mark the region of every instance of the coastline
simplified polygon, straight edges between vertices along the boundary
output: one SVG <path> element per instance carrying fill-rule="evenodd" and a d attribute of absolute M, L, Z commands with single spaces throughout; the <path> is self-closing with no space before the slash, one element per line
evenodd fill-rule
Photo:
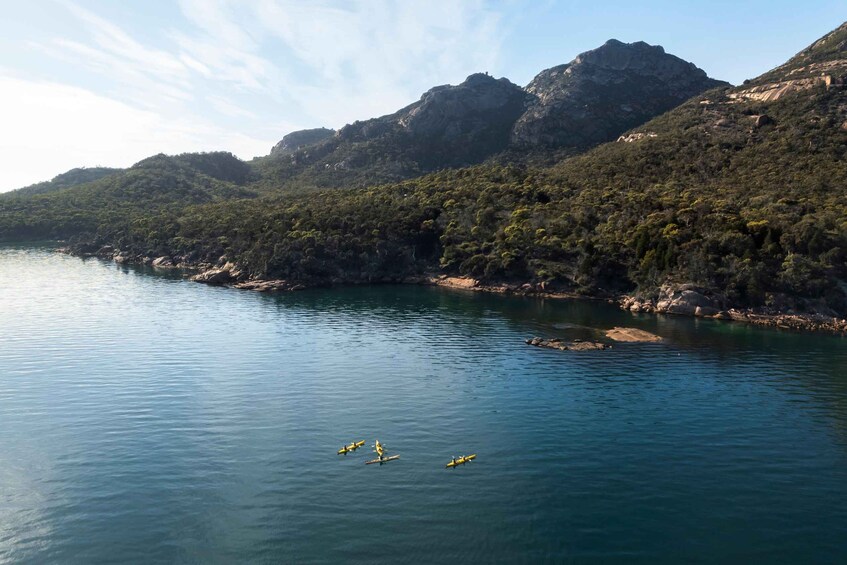
<path fill-rule="evenodd" d="M 604 301 L 611 304 L 618 304 L 622 310 L 639 313 L 693 317 L 743 323 L 786 330 L 847 335 L 847 319 L 816 313 L 805 313 L 770 311 L 762 309 L 732 307 L 719 297 L 706 296 L 691 285 L 665 286 L 661 288 L 658 300 L 641 300 L 629 295 L 607 296 L 593 296 L 563 291 L 550 287 L 545 283 L 486 283 L 470 277 L 435 274 L 378 280 L 354 281 L 333 280 L 323 284 L 310 284 L 280 279 L 254 278 L 231 262 L 215 265 L 209 263 L 192 261 L 186 256 L 139 257 L 123 253 L 109 245 L 95 248 L 89 246 L 59 247 L 56 251 L 80 257 L 96 257 L 122 264 L 142 265 L 160 269 L 178 269 L 196 272 L 189 280 L 205 284 L 259 292 L 290 292 L 314 288 L 328 288 L 341 285 L 382 284 L 408 284 L 439 287 L 461 291 L 564 300 Z"/>

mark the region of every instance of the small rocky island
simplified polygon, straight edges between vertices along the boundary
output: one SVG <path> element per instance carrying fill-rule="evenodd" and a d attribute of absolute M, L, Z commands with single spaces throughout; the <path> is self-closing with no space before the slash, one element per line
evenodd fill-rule
<path fill-rule="evenodd" d="M 558 338 L 554 338 L 546 339 L 538 337 L 534 337 L 525 341 L 529 345 L 554 349 L 565 351 L 566 350 L 576 351 L 603 350 L 610 348 L 612 346 L 599 342 L 576 340 L 569 341 Z"/>
<path fill-rule="evenodd" d="M 595 350 L 603 350 L 612 348 L 611 344 L 595 341 L 578 339 L 568 340 L 560 338 L 548 338 L 535 337 L 525 340 L 526 344 L 534 346 L 560 350 L 580 351 Z M 663 341 L 661 337 L 646 331 L 635 328 L 616 327 L 608 330 L 592 329 L 597 333 L 603 333 L 605 337 L 616 342 L 639 343 L 655 343 Z"/>
<path fill-rule="evenodd" d="M 621 342 L 638 343 L 654 343 L 663 341 L 661 337 L 646 331 L 640 329 L 634 328 L 615 327 L 605 332 L 606 337 L 615 341 Z"/>

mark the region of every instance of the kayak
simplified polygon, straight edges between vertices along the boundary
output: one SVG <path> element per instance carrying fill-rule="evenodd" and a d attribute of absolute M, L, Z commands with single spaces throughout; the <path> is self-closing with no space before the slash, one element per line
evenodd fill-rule
<path fill-rule="evenodd" d="M 354 451 L 360 447 L 364 445 L 365 441 L 358 442 L 354 442 L 349 445 L 344 445 L 338 452 L 338 454 L 345 454 L 349 452 Z"/>
<path fill-rule="evenodd" d="M 375 450 L 377 454 L 381 457 L 384 455 L 384 449 L 382 445 L 377 439 L 375 442 Z"/>
<path fill-rule="evenodd" d="M 366 461 L 365 464 L 367 465 L 379 463 L 383 463 L 399 459 L 401 457 L 398 455 L 394 455 L 388 457 L 373 459 L 375 460 Z"/>
<path fill-rule="evenodd" d="M 464 456 L 458 458 L 450 462 L 445 467 L 450 468 L 462 465 L 475 459 L 477 455 L 473 453 L 472 455 Z"/>

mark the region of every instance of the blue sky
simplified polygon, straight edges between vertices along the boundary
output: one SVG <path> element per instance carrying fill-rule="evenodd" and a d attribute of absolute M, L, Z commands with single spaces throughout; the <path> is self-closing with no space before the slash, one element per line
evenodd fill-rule
<path fill-rule="evenodd" d="M 27 2 L 3 0 L 0 38 L 0 192 L 40 181 L 76 166 L 126 166 L 157 152 L 228 150 L 243 158 L 266 154 L 277 140 L 294 129 L 323 126 L 337 128 L 352 121 L 389 113 L 413 101 L 433 85 L 461 82 L 470 72 L 485 71 L 523 85 L 544 68 L 563 63 L 611 38 L 663 45 L 667 51 L 697 64 L 712 76 L 737 83 L 771 69 L 847 19 L 847 5 L 842 1 L 747 1 L 675 2 L 506 0 L 501 2 L 381 0 L 305 1 L 275 0 L 31 0 Z"/>

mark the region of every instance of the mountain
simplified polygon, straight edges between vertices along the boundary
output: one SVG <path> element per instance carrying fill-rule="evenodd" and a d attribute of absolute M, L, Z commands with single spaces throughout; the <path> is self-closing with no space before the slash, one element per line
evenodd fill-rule
<path fill-rule="evenodd" d="M 51 180 L 35 184 L 22 188 L 4 193 L 0 193 L 0 198 L 7 197 L 29 196 L 39 194 L 55 192 L 76 186 L 82 184 L 88 183 L 118 172 L 123 169 L 100 167 L 92 168 L 75 168 L 58 175 Z"/>
<path fill-rule="evenodd" d="M 343 126 L 333 137 L 290 153 L 273 153 L 260 165 L 264 173 L 280 184 L 296 179 L 306 184 L 321 186 L 350 186 L 412 177 L 434 169 L 460 166 L 480 161 L 508 147 L 512 126 L 524 110 L 528 97 L 524 90 L 505 79 L 497 79 L 481 73 L 472 75 L 459 85 L 446 85 L 433 88 L 422 95 L 420 100 L 392 114 Z"/>
<path fill-rule="evenodd" d="M 514 126 L 511 140 L 516 146 L 525 148 L 550 147 L 586 147 L 613 140 L 623 132 L 675 107 L 695 95 L 712 88 L 729 85 L 724 82 L 711 79 L 700 68 L 665 52 L 661 46 L 652 46 L 642 42 L 627 44 L 612 39 L 599 48 L 581 54 L 570 63 L 545 70 L 536 76 L 525 89 L 533 98 L 530 105 Z"/>
<path fill-rule="evenodd" d="M 139 259 L 163 253 L 217 266 L 240 278 L 279 279 L 308 284 L 396 281 L 439 275 L 469 277 L 483 285 L 563 291 L 609 298 L 629 293 L 637 298 L 638 309 L 657 308 L 694 295 L 703 313 L 739 306 L 765 312 L 800 312 L 847 316 L 847 31 L 843 25 L 779 67 L 735 88 L 718 85 L 590 150 L 542 168 L 516 160 L 508 166 L 492 161 L 466 168 L 442 170 L 388 185 L 295 194 L 277 189 L 257 198 L 238 198 L 238 186 L 227 182 L 225 193 L 214 197 L 206 190 L 177 204 L 138 211 L 131 222 L 120 211 L 94 215 L 87 240 L 119 247 L 123 255 Z M 548 119 L 537 104 L 556 106 L 569 98 L 555 95 L 553 71 L 534 82 L 534 94 L 503 80 L 476 74 L 460 86 L 433 89 L 420 101 L 392 115 L 348 126 L 328 139 L 276 158 L 253 163 L 259 180 L 246 180 L 241 193 L 257 186 L 280 186 L 268 170 L 269 163 L 311 162 L 320 173 L 337 158 L 359 156 L 339 170 L 361 181 L 368 171 L 386 171 L 400 163 L 409 171 L 426 166 L 425 139 L 444 155 L 456 149 L 455 163 L 515 143 L 516 124 L 534 107 L 540 120 Z M 589 55 L 570 74 L 612 77 L 603 68 L 639 67 L 621 55 L 600 57 L 602 66 Z M 93 183 L 52 195 L 66 203 L 73 194 L 92 190 Z M 577 134 L 540 142 L 537 150 L 548 151 Z M 680 64 L 665 57 L 665 80 L 680 73 Z M 10 221 L 0 202 L 0 236 Z M 21 213 L 11 217 L 25 222 L 43 216 Z M 69 215 L 53 214 L 50 225 L 61 224 Z M 699 88 L 711 84 L 686 73 Z M 648 46 L 636 45 L 623 50 L 641 49 L 661 56 Z M 600 48 L 609 54 L 621 47 L 613 43 Z M 152 175 L 138 189 L 158 182 Z M 644 88 L 661 99 L 662 91 Z M 51 195 L 28 199 L 39 203 Z M 194 171 L 194 180 L 209 178 Z"/>
<path fill-rule="evenodd" d="M 434 170 L 478 163 L 507 150 L 519 151 L 582 150 L 606 141 L 704 91 L 727 83 L 708 78 L 705 72 L 657 47 L 641 42 L 626 44 L 612 39 L 600 48 L 581 54 L 570 63 L 542 71 L 526 88 L 480 73 L 469 76 L 462 84 L 438 86 L 424 93 L 419 101 L 389 115 L 345 126 L 336 135 L 312 143 L 304 142 L 298 151 L 282 150 L 294 146 L 285 138 L 260 165 L 264 173 L 280 184 L 289 182 L 326 187 L 360 185 L 404 179 Z"/>
<path fill-rule="evenodd" d="M 386 186 L 212 203 L 184 209 L 164 222 L 171 232 L 163 243 L 130 226 L 131 252 L 143 256 L 154 248 L 212 263 L 224 255 L 245 277 L 285 279 L 310 284 L 399 280 L 437 274 L 472 278 L 483 284 L 575 292 L 593 296 L 636 295 L 639 308 L 655 308 L 693 295 L 704 313 L 722 308 L 749 307 L 764 312 L 813 312 L 847 316 L 847 88 L 847 60 L 843 26 L 781 66 L 737 88 L 718 87 L 701 94 L 610 142 L 546 168 L 491 164 L 438 172 Z M 366 125 L 357 125 L 362 140 L 370 140 Z M 516 92 L 509 84 L 499 83 L 505 93 Z M 391 120 L 366 122 L 373 128 Z M 447 134 L 445 129 L 434 128 L 435 136 Z M 759 94 L 782 89 L 778 96 Z M 480 86 L 492 81 L 479 77 Z"/>

